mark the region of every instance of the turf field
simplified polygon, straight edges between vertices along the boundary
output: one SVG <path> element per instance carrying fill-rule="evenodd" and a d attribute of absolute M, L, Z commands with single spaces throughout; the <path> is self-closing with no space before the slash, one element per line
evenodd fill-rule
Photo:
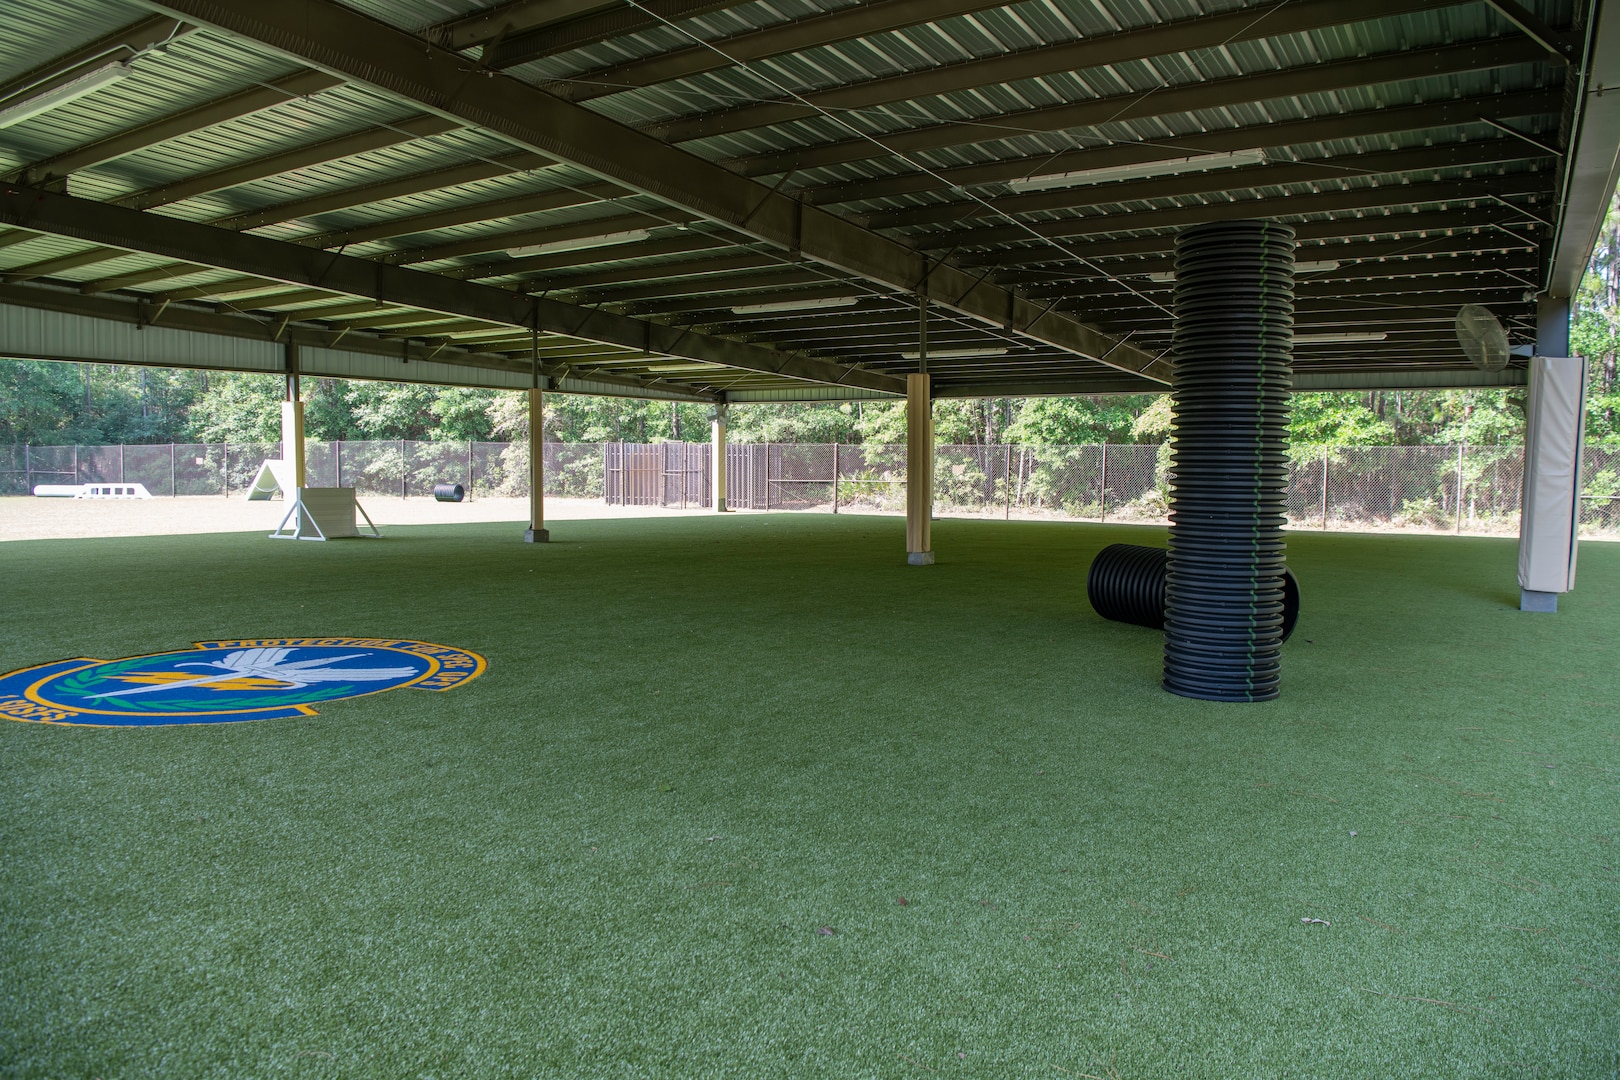
<path fill-rule="evenodd" d="M 395 527 L 383 543 L 276 544 L 253 534 L 16 542 L 0 545 L 0 672 L 71 656 L 120 657 L 251 635 L 399 636 L 464 647 L 489 658 L 487 674 L 446 694 L 401 691 L 323 705 L 312 718 L 134 730 L 0 724 L 0 1075 L 37 1077 L 1274 1077 L 1604 1077 L 1620 1073 L 1620 654 L 1620 545 L 1582 548 L 1579 587 L 1553 616 L 1519 614 L 1511 540 L 1302 534 L 1290 544 L 1305 603 L 1279 702 L 1231 706 L 1178 699 L 1158 689 L 1159 634 L 1099 620 L 1084 600 L 1085 567 L 1107 542 L 1162 542 L 1162 531 L 1069 524 L 938 521 L 936 567 L 906 567 L 898 519 L 735 515 L 558 523 L 552 546 L 522 546 L 512 524 Z"/>

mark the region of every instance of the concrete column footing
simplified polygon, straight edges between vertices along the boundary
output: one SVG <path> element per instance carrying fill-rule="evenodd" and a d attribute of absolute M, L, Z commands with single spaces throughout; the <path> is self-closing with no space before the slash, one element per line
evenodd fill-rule
<path fill-rule="evenodd" d="M 908 564 L 914 566 L 920 566 L 933 565 L 935 562 L 935 557 L 933 551 L 927 551 L 923 552 L 908 552 L 907 557 Z"/>
<path fill-rule="evenodd" d="M 549 530 L 543 528 L 539 529 L 530 528 L 525 530 L 523 537 L 524 543 L 549 543 Z"/>
<path fill-rule="evenodd" d="M 1553 592 L 1547 592 L 1525 589 L 1521 589 L 1520 610 L 1526 612 L 1549 613 L 1556 613 L 1557 609 L 1558 594 Z"/>

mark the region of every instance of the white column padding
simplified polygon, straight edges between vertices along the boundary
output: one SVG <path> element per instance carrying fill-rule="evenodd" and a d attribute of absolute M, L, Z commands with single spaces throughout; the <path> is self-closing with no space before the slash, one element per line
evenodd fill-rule
<path fill-rule="evenodd" d="M 297 490 L 306 486 L 306 463 L 304 429 L 304 406 L 301 401 L 287 400 L 282 402 L 282 459 L 289 464 L 288 477 L 291 483 L 291 489 L 284 489 L 284 496 L 293 497 Z"/>
<path fill-rule="evenodd" d="M 1555 594 L 1571 591 L 1575 581 L 1582 441 L 1587 368 L 1582 358 L 1537 356 L 1531 360 L 1527 421 L 1525 463 L 1518 576 L 1521 589 L 1532 593 Z"/>

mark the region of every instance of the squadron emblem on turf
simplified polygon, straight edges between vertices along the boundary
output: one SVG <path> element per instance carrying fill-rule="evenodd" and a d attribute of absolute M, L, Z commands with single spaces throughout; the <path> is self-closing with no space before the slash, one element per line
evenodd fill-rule
<path fill-rule="evenodd" d="M 312 637 L 199 642 L 191 649 L 110 660 L 75 658 L 0 675 L 0 718 L 29 722 L 105 726 L 143 726 L 227 722 L 315 715 L 315 705 L 397 689 L 449 690 L 483 674 L 487 663 L 482 656 L 457 648 L 407 639 Z"/>

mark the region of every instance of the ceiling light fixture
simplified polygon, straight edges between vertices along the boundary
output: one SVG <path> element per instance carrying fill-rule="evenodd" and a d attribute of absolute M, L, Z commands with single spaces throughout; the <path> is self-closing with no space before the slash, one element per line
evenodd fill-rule
<path fill-rule="evenodd" d="M 656 363 L 646 365 L 646 370 L 650 372 L 670 373 L 675 372 L 684 372 L 693 373 L 713 370 L 716 365 L 709 364 L 704 362 L 671 362 L 669 363 Z"/>
<path fill-rule="evenodd" d="M 0 104 L 0 128 L 6 128 L 86 96 L 133 73 L 133 69 L 127 61 L 117 61 L 94 69 L 84 74 L 43 91 L 22 93 Z"/>
<path fill-rule="evenodd" d="M 1296 275 L 1329 272 L 1338 269 L 1341 264 L 1337 261 L 1326 260 L 1324 261 L 1311 261 L 1296 263 L 1294 268 Z M 1147 275 L 1148 280 L 1159 282 L 1174 282 L 1177 278 L 1173 271 L 1151 273 Z"/>
<path fill-rule="evenodd" d="M 1122 180 L 1156 178 L 1186 173 L 1266 163 L 1266 157 L 1260 148 L 1222 153 L 1209 154 L 1029 177 L 1008 182 L 1008 187 L 1019 193 L 1086 184 L 1095 184 Z"/>
<path fill-rule="evenodd" d="M 737 314 L 746 314 L 831 309 L 855 306 L 861 297 L 853 296 L 813 299 L 787 300 L 780 301 L 732 306 L 731 310 Z"/>
<path fill-rule="evenodd" d="M 970 358 L 1004 355 L 1009 350 L 1005 347 L 988 347 L 984 348 L 968 348 L 929 350 L 926 359 L 933 360 Z M 901 352 L 902 359 L 919 360 L 923 358 L 920 350 Z"/>
<path fill-rule="evenodd" d="M 637 229 L 569 240 L 561 240 L 531 245 L 520 246 L 507 249 L 508 254 L 515 257 L 610 246 L 640 241 L 650 238 L 650 231 L 645 229 Z"/>
<path fill-rule="evenodd" d="M 1341 344 L 1385 341 L 1388 336 L 1387 332 L 1380 331 L 1370 332 L 1351 332 L 1303 334 L 1296 334 L 1293 339 L 1295 344 Z"/>

